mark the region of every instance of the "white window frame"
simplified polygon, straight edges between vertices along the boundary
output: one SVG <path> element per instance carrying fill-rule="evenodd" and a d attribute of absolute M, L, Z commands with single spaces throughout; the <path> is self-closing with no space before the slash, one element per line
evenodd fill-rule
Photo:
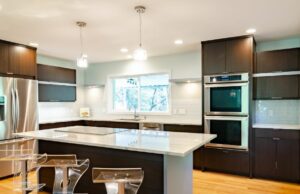
<path fill-rule="evenodd" d="M 145 73 L 141 74 L 121 75 L 109 75 L 107 78 L 107 83 L 108 89 L 107 96 L 108 101 L 107 106 L 108 114 L 123 115 L 130 115 L 134 114 L 134 111 L 119 111 L 117 112 L 113 110 L 113 85 L 112 83 L 113 79 L 123 78 L 136 77 L 154 75 L 158 75 L 165 74 L 169 75 L 169 79 L 171 79 L 171 73 L 169 72 L 157 72 L 153 73 Z M 145 112 L 137 111 L 137 114 L 142 115 L 171 115 L 172 111 L 172 104 L 171 97 L 172 85 L 169 81 L 168 96 L 168 110 L 165 112 Z M 140 86 L 139 88 L 139 93 L 140 91 Z"/>

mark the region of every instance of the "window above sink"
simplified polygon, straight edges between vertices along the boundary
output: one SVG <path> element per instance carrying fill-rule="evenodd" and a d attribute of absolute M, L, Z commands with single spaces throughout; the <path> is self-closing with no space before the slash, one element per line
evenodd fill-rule
<path fill-rule="evenodd" d="M 168 73 L 159 73 L 157 74 L 149 74 L 128 76 L 116 77 L 111 77 L 109 80 L 110 84 L 109 95 L 110 106 L 109 109 L 111 113 L 133 113 L 135 112 L 143 114 L 170 114 L 170 90 L 169 77 L 170 77 Z"/>

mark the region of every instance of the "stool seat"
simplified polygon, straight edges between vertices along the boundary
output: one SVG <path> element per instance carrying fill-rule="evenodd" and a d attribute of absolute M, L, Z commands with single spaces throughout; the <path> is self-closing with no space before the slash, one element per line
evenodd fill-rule
<path fill-rule="evenodd" d="M 92 172 L 93 180 L 94 183 L 104 183 L 108 194 L 135 194 L 137 193 L 139 188 L 143 181 L 144 175 L 144 171 L 140 168 L 93 168 Z"/>
<path fill-rule="evenodd" d="M 39 166 L 42 167 L 51 167 L 55 168 L 55 177 L 53 189 L 53 193 L 56 194 L 73 194 L 76 186 L 78 182 L 81 177 L 86 171 L 88 168 L 90 163 L 89 159 L 82 160 L 78 160 L 76 156 L 77 155 L 70 154 L 68 155 L 47 155 L 46 159 L 44 160 L 40 160 L 39 162 Z"/>

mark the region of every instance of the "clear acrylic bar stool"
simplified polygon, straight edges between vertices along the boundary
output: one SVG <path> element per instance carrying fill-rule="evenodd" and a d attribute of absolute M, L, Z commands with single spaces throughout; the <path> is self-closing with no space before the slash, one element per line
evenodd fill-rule
<path fill-rule="evenodd" d="M 144 171 L 140 168 L 93 168 L 92 173 L 93 183 L 104 183 L 106 188 L 107 194 L 137 194 L 138 191 L 143 181 L 144 175 Z"/>
<path fill-rule="evenodd" d="M 37 176 L 35 181 L 31 182 L 29 179 L 29 173 L 37 173 L 40 167 L 37 165 L 38 161 L 42 161 L 46 158 L 46 154 L 34 154 L 33 150 L 31 149 L 13 149 L 11 150 L 0 150 L 0 164 L 1 166 L 1 162 L 5 162 L 9 161 L 13 162 L 13 174 L 14 190 L 19 191 L 21 192 L 19 193 L 26 194 L 35 191 L 39 191 L 41 188 L 45 186 L 45 184 L 38 184 Z"/>
<path fill-rule="evenodd" d="M 82 160 L 78 160 L 75 155 L 48 155 L 47 153 L 46 160 L 40 162 L 39 165 L 41 167 L 51 167 L 55 168 L 55 177 L 53 189 L 53 194 L 73 194 L 76 186 L 79 180 L 86 171 L 88 168 L 90 163 L 89 159 Z"/>

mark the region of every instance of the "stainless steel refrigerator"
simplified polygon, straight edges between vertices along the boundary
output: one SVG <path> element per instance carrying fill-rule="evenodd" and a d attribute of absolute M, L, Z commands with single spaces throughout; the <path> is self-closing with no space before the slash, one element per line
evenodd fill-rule
<path fill-rule="evenodd" d="M 38 84 L 36 80 L 23 79 L 19 78 L 0 77 L 0 150 L 19 149 L 29 149 L 36 150 L 36 146 L 34 141 L 27 142 L 26 144 L 20 145 L 19 148 L 17 144 L 11 143 L 16 141 L 16 139 L 13 135 L 13 133 L 32 131 L 38 130 Z M 10 176 L 13 172 L 13 162 L 1 162 L 0 167 L 0 177 Z"/>

